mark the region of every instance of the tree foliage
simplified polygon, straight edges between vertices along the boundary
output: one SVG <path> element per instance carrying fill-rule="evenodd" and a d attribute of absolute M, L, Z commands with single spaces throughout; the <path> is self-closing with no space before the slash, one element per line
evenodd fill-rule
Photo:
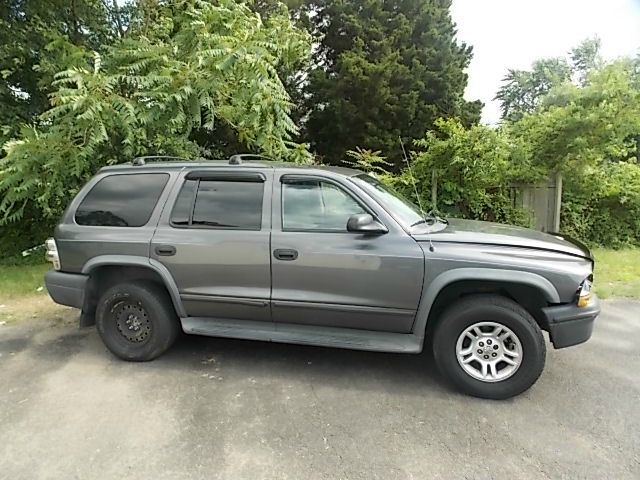
<path fill-rule="evenodd" d="M 502 118 L 509 121 L 516 121 L 520 119 L 526 114 L 535 111 L 541 99 L 554 88 L 564 84 L 571 80 L 571 69 L 566 59 L 558 58 L 539 60 L 534 62 L 530 71 L 524 70 L 509 70 L 503 80 L 503 84 L 494 98 L 500 101 Z"/>
<path fill-rule="evenodd" d="M 93 51 L 102 51 L 103 47 L 114 42 L 119 35 L 116 23 L 125 21 L 121 16 L 121 10 L 114 4 L 99 0 L 4 0 L 0 13 L 0 105 L 0 126 L 4 127 L 4 136 L 16 134 L 21 123 L 38 122 L 38 116 L 49 107 L 48 96 L 52 91 L 52 83 L 54 74 L 65 69 L 84 65 Z"/>
<path fill-rule="evenodd" d="M 454 25 L 449 14 L 450 0 L 404 0 L 391 2 L 380 0 L 364 0 L 360 2 L 347 2 L 340 0 L 311 0 L 305 5 L 312 13 L 309 17 L 319 41 L 316 54 L 317 63 L 310 73 L 307 89 L 308 118 L 306 132 L 315 151 L 328 163 L 341 163 L 347 151 L 359 146 L 383 151 L 394 164 L 401 165 L 400 136 L 406 144 L 423 135 L 438 117 L 460 117 L 467 125 L 479 120 L 480 103 L 467 103 L 462 97 L 468 78 L 464 71 L 471 58 L 471 47 L 456 41 Z"/>
<path fill-rule="evenodd" d="M 514 142 L 504 131 L 481 125 L 475 125 L 467 128 L 457 119 L 441 119 L 436 122 L 436 129 L 427 133 L 425 137 L 415 142 L 411 172 L 405 172 L 413 175 L 417 181 L 418 191 L 423 205 L 430 205 L 432 182 L 436 181 L 438 204 L 431 207 L 447 214 L 459 217 L 506 222 L 528 225 L 529 220 L 525 214 L 512 207 L 510 196 L 510 185 L 517 180 L 536 180 L 541 173 L 532 170 L 527 158 Z"/>
<path fill-rule="evenodd" d="M 107 50 L 104 55 L 94 52 L 91 65 L 77 66 L 56 75 L 50 100 L 52 107 L 40 116 L 40 127 L 24 127 L 20 138 L 5 144 L 6 157 L 0 160 L 0 214 L 4 223 L 17 220 L 31 201 L 45 216 L 57 215 L 77 188 L 102 165 L 125 161 L 148 152 L 194 156 L 204 152 L 189 137 L 195 128 L 212 129 L 219 123 L 234 130 L 241 144 L 268 155 L 304 160 L 308 155 L 304 147 L 290 141 L 298 129 L 289 116 L 291 103 L 276 69 L 305 56 L 309 49 L 308 36 L 293 26 L 284 7 L 264 21 L 244 4 L 231 0 L 222 0 L 214 4 L 198 0 L 188 0 L 161 7 L 160 18 L 150 36 L 126 37 Z"/>

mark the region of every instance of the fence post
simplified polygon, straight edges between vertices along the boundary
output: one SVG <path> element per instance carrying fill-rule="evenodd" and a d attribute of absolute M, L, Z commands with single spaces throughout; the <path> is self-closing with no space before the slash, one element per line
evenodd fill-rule
<path fill-rule="evenodd" d="M 560 232 L 560 223 L 561 209 L 562 195 L 563 181 L 561 172 L 557 172 L 555 179 L 555 201 L 554 224 L 554 232 Z"/>
<path fill-rule="evenodd" d="M 437 211 L 437 173 L 436 168 L 432 169 L 431 188 L 431 198 L 432 208 Z"/>

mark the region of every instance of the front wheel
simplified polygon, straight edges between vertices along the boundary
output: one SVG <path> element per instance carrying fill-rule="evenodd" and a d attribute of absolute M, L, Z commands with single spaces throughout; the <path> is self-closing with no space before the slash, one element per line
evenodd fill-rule
<path fill-rule="evenodd" d="M 154 359 L 169 349 L 179 335 L 178 320 L 168 295 L 162 287 L 150 282 L 140 282 L 138 283 L 125 283 L 113 286 L 104 293 L 98 303 L 96 311 L 96 323 L 99 334 L 107 348 L 119 358 L 130 361 L 146 361 Z"/>
<path fill-rule="evenodd" d="M 541 330 L 529 313 L 515 302 L 507 298 L 495 295 L 478 295 L 464 298 L 445 311 L 440 318 L 433 337 L 434 358 L 441 372 L 461 390 L 474 396 L 493 399 L 504 399 L 520 394 L 532 386 L 537 381 L 545 365 L 546 348 Z"/>

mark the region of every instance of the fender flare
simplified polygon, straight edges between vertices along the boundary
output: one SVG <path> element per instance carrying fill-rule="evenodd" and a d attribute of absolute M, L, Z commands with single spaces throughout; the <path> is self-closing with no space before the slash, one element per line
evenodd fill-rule
<path fill-rule="evenodd" d="M 93 258 L 86 262 L 83 267 L 81 273 L 88 275 L 98 267 L 110 265 L 115 266 L 135 266 L 150 269 L 159 275 L 168 291 L 177 314 L 181 319 L 187 316 L 185 309 L 180 296 L 178 288 L 169 270 L 161 263 L 156 260 L 147 257 L 127 255 L 101 255 Z"/>
<path fill-rule="evenodd" d="M 414 325 L 413 333 L 423 341 L 425 335 L 428 318 L 434 302 L 441 291 L 454 282 L 467 280 L 478 281 L 498 281 L 521 284 L 533 287 L 542 292 L 549 303 L 560 303 L 560 298 L 556 288 L 549 280 L 535 273 L 503 269 L 483 268 L 458 268 L 441 273 L 424 286 Z"/>

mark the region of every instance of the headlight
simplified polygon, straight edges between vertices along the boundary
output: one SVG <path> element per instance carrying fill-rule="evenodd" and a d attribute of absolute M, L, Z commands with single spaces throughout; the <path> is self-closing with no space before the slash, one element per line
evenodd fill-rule
<path fill-rule="evenodd" d="M 46 260 L 52 262 L 53 266 L 55 270 L 60 270 L 60 261 L 56 243 L 53 238 L 48 238 L 45 243 L 46 249 L 46 255 L 45 253 Z"/>
<path fill-rule="evenodd" d="M 591 297 L 592 283 L 592 277 L 591 277 L 584 280 L 580 287 L 578 291 L 578 295 L 577 302 L 578 307 L 583 307 L 587 306 L 589 302 Z"/>

